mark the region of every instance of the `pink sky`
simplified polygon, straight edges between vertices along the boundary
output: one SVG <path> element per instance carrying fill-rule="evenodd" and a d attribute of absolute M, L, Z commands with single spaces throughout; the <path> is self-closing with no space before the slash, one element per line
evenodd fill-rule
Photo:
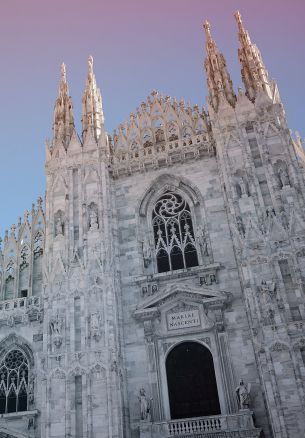
<path fill-rule="evenodd" d="M 88 54 L 94 55 L 96 77 L 102 92 L 107 130 L 111 133 L 116 126 L 125 119 L 153 89 L 200 104 L 205 104 L 206 80 L 203 70 L 204 42 L 202 23 L 206 18 L 211 22 L 213 35 L 226 58 L 236 90 L 241 84 L 237 54 L 236 27 L 233 14 L 239 8 L 252 38 L 259 46 L 271 77 L 276 77 L 292 130 L 298 129 L 305 137 L 304 114 L 305 88 L 304 84 L 305 50 L 305 5 L 304 0 L 283 1 L 279 0 L 212 0 L 153 0 L 114 0 L 110 1 L 98 0 L 10 0 L 2 3 L 0 19 L 0 47 L 2 62 L 0 86 L 0 97 L 2 104 L 0 108 L 1 133 L 0 142 L 0 234 L 25 211 L 38 196 L 44 194 L 44 139 L 51 136 L 52 111 L 57 92 L 60 64 L 65 61 L 78 127 L 80 118 L 81 100 L 86 74 Z"/>

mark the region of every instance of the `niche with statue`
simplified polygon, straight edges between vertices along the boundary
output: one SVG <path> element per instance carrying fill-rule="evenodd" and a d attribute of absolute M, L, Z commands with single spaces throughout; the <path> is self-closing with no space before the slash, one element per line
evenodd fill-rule
<path fill-rule="evenodd" d="M 95 231 L 99 229 L 99 224 L 98 209 L 97 204 L 96 204 L 93 202 L 91 202 L 88 208 L 88 230 L 91 231 Z"/>

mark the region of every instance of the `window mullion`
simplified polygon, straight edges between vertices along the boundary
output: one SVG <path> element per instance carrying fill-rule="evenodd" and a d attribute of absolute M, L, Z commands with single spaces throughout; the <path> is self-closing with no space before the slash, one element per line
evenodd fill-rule
<path fill-rule="evenodd" d="M 168 221 L 166 221 L 164 220 L 165 225 L 166 241 L 166 251 L 168 255 L 168 256 L 170 271 L 172 270 L 172 266 L 171 251 L 172 248 L 171 241 L 170 237 L 168 233 Z"/>
<path fill-rule="evenodd" d="M 177 220 L 178 218 L 178 225 L 180 237 L 180 248 L 182 255 L 183 260 L 183 264 L 184 268 L 186 268 L 186 264 L 184 250 L 185 250 L 184 239 L 182 227 L 181 220 L 181 214 L 179 214 Z"/>

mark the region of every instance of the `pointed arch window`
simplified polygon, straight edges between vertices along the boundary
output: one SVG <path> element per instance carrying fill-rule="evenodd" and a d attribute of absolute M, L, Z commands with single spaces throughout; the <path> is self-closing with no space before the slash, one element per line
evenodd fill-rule
<path fill-rule="evenodd" d="M 22 351 L 18 349 L 11 349 L 5 356 L 0 365 L 0 414 L 17 412 L 26 411 L 28 408 L 29 381 L 28 379 L 29 371 L 28 360 Z"/>
<path fill-rule="evenodd" d="M 196 266 L 198 266 L 198 258 L 190 207 L 180 194 L 169 191 L 167 191 L 158 199 L 154 207 L 152 215 L 152 219 L 154 235 L 155 250 L 155 254 L 157 262 L 158 272 L 164 272 Z"/>

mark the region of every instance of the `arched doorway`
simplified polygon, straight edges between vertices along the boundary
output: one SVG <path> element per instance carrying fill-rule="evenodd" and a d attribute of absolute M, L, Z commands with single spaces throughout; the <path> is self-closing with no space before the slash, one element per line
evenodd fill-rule
<path fill-rule="evenodd" d="M 196 342 L 183 342 L 172 349 L 168 355 L 166 361 L 166 368 L 171 417 L 172 419 L 196 417 L 221 414 L 212 353 L 206 347 Z"/>

